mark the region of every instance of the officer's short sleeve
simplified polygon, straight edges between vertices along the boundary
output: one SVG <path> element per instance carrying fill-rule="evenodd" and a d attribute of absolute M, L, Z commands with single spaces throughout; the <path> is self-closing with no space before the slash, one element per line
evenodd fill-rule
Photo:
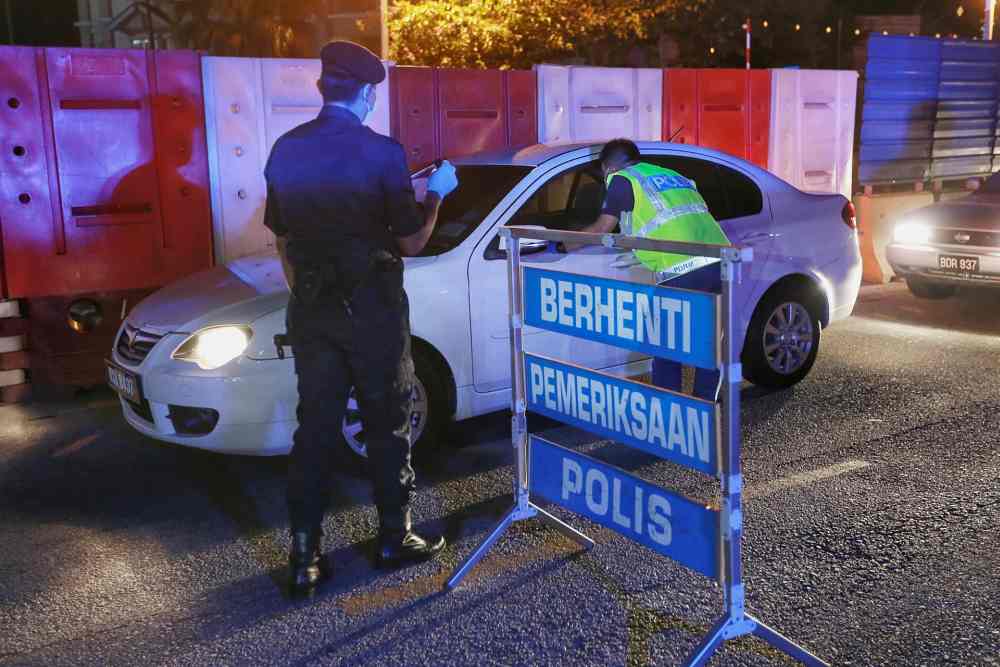
<path fill-rule="evenodd" d="M 276 190 L 272 185 L 271 174 L 274 151 L 273 148 L 265 166 L 264 174 L 267 188 L 264 217 L 263 223 L 269 229 L 278 237 L 284 236 L 289 232 L 281 213 Z"/>
<path fill-rule="evenodd" d="M 403 148 L 400 144 L 393 142 L 388 152 L 388 159 L 383 176 L 383 187 L 386 217 L 386 223 L 393 235 L 397 237 L 405 237 L 416 233 L 423 228 L 425 220 L 420 208 L 417 204 Z"/>
<path fill-rule="evenodd" d="M 623 212 L 632 211 L 635 204 L 631 183 L 624 177 L 619 175 L 612 178 L 608 188 L 604 203 L 603 202 L 601 213 L 615 217 L 620 219 Z"/>
<path fill-rule="evenodd" d="M 272 186 L 268 185 L 264 217 L 264 225 L 269 229 L 277 236 L 284 236 L 288 233 L 288 229 L 282 218 L 278 202 L 277 196 Z"/>

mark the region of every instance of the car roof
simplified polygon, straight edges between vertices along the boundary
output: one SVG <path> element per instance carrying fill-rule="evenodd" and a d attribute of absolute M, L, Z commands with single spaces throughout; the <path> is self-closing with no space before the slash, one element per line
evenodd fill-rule
<path fill-rule="evenodd" d="M 605 142 L 576 143 L 555 143 L 537 144 L 523 148 L 481 152 L 451 160 L 456 166 L 489 165 L 509 165 L 535 168 L 551 161 L 559 161 L 588 155 L 598 155 Z M 739 167 L 764 181 L 781 180 L 769 172 L 738 157 L 719 151 L 699 146 L 662 142 L 641 142 L 635 142 L 641 151 L 667 150 L 672 154 L 705 158 Z"/>

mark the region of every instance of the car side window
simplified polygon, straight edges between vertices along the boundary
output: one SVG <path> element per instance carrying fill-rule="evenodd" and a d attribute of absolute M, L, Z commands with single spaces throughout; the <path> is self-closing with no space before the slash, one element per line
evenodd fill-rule
<path fill-rule="evenodd" d="M 763 209 L 763 196 L 757 185 L 749 178 L 735 169 L 705 160 L 682 156 L 657 155 L 642 157 L 644 161 L 676 171 L 695 182 L 698 190 L 716 220 L 725 220 L 759 214 Z"/>
<path fill-rule="evenodd" d="M 600 212 L 604 196 L 604 187 L 596 161 L 564 172 L 552 178 L 539 188 L 512 217 L 507 224 L 512 225 L 534 225 L 557 230 L 577 230 L 595 221 Z"/>
<path fill-rule="evenodd" d="M 729 206 L 729 218 L 735 218 L 756 215 L 763 211 L 763 195 L 757 185 L 745 175 L 724 165 L 718 165 Z"/>

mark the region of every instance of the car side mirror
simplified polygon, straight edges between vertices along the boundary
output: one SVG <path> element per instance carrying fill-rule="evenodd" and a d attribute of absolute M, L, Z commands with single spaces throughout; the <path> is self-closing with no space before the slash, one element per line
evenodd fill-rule
<path fill-rule="evenodd" d="M 507 259 L 507 245 L 508 239 L 498 234 L 488 246 L 484 254 L 484 260 Z M 544 240 L 520 238 L 515 240 L 519 241 L 520 255 L 528 255 L 543 252 L 548 248 L 548 242 Z"/>

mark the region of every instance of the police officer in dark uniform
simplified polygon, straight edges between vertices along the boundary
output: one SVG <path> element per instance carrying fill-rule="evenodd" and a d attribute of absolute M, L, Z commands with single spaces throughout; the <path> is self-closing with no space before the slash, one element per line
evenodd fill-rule
<path fill-rule="evenodd" d="M 423 207 L 416 202 L 402 145 L 361 125 L 376 103 L 375 87 L 387 74 L 376 55 L 356 44 L 341 41 L 328 43 L 321 51 L 322 74 L 318 84 L 325 103 L 318 117 L 282 135 L 273 148 L 265 172 L 268 187 L 265 223 L 277 236 L 277 245 L 291 290 L 288 314 L 289 333 L 298 379 L 298 426 L 290 459 L 288 498 L 292 534 L 290 592 L 293 596 L 310 595 L 330 573 L 321 553 L 321 525 L 327 505 L 332 471 L 342 450 L 333 445 L 340 435 L 350 388 L 355 387 L 364 425 L 375 503 L 379 514 L 378 566 L 393 567 L 432 558 L 444 548 L 443 537 L 422 537 L 413 531 L 408 507 L 415 477 L 410 464 L 411 395 L 414 370 L 410 352 L 409 312 L 401 256 L 419 254 L 432 233 L 442 199 L 458 186 L 454 167 L 445 161 L 430 177 Z"/>

